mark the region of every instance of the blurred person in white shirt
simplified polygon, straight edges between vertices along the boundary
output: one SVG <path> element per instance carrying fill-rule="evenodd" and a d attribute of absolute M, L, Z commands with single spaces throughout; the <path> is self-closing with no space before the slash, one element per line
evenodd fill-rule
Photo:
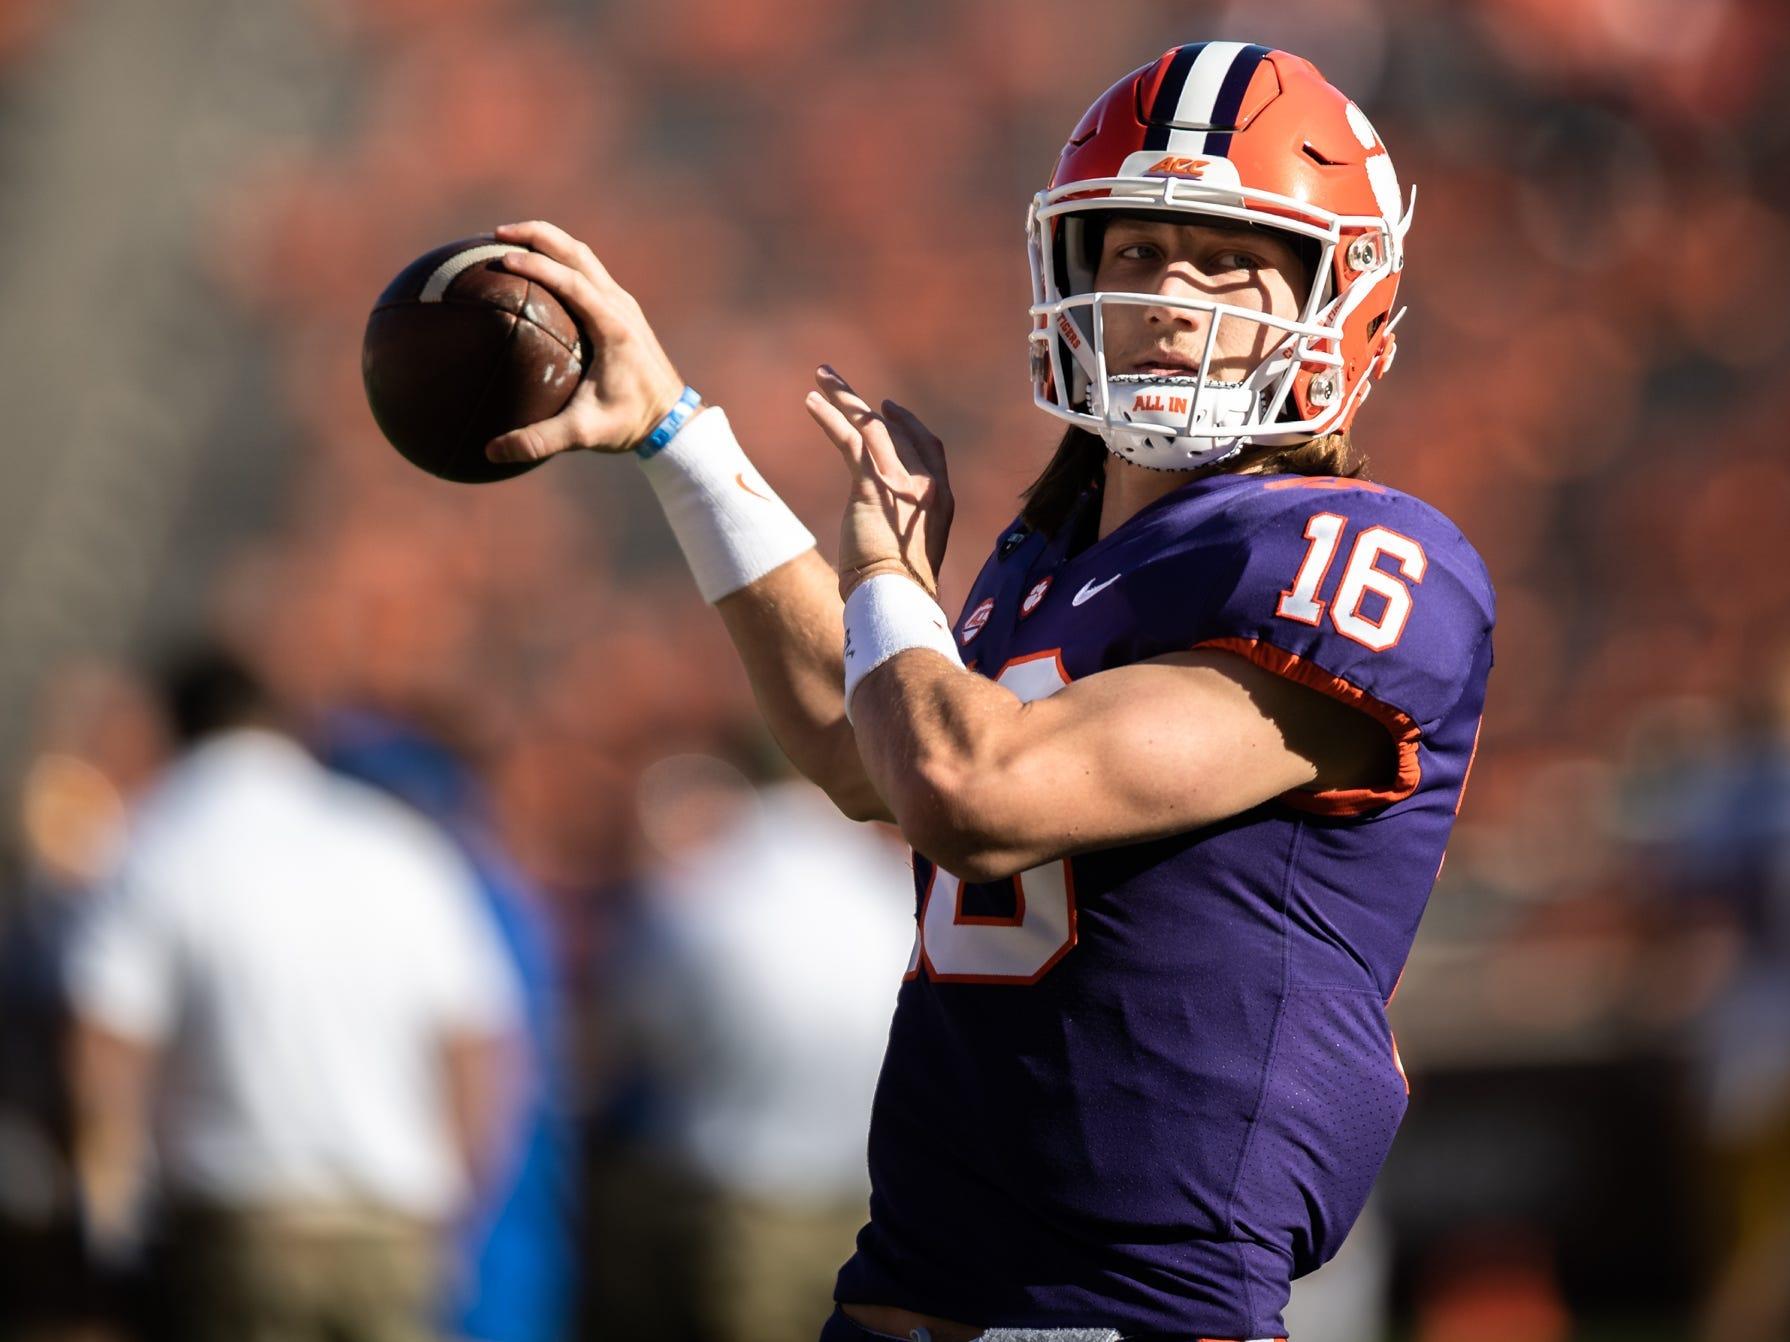
<path fill-rule="evenodd" d="M 903 852 L 879 832 L 844 820 L 818 790 L 803 781 L 756 788 L 730 763 L 687 754 L 649 766 L 640 783 L 640 829 L 651 855 L 641 880 L 639 921 L 620 949 L 609 992 L 611 1018 L 639 1104 L 633 1137 L 606 1165 L 592 1217 L 597 1335 L 725 1342 L 769 1342 L 807 1335 L 830 1304 L 833 1278 L 865 1217 L 869 1188 L 864 1134 L 898 987 L 913 940 L 911 877 Z"/>
<path fill-rule="evenodd" d="M 126 1242 L 137 1232 L 142 1190 L 153 1185 L 183 1339 L 391 1341 L 426 1337 L 437 1288 L 440 1237 L 489 1163 L 512 1078 L 518 990 L 461 858 L 429 822 L 377 791 L 326 772 L 281 725 L 277 711 L 246 670 L 220 652 L 195 652 L 166 679 L 171 715 L 187 750 L 152 790 L 134 818 L 118 867 L 70 951 L 76 1161 L 91 1232 L 100 1243 Z"/>

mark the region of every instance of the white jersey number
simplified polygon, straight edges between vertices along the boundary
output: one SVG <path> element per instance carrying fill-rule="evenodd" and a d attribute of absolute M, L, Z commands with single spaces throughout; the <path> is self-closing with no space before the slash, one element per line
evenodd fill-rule
<path fill-rule="evenodd" d="M 1330 619 L 1338 633 L 1378 653 L 1397 645 L 1413 607 L 1411 587 L 1422 582 L 1428 559 L 1419 541 L 1380 525 L 1364 529 L 1357 538 L 1330 606 Z M 1338 550 L 1347 520 L 1333 513 L 1319 512 L 1309 518 L 1303 535 L 1310 544 L 1291 588 L 1281 593 L 1275 614 L 1313 626 L 1321 622 L 1326 604 L 1316 597 Z M 1364 608 L 1369 594 L 1379 597 L 1378 611 L 1370 616 Z M 1379 566 L 1382 557 L 1391 557 L 1398 569 L 1397 575 Z"/>
<path fill-rule="evenodd" d="M 929 976 L 937 981 L 1024 984 L 1036 982 L 1072 948 L 1076 939 L 1075 901 L 1069 861 L 1063 858 L 1012 876 L 1015 908 L 1010 916 L 973 915 L 962 912 L 963 885 L 956 876 L 936 867 L 924 899 L 908 976 L 915 975 L 923 961 Z M 1057 649 L 1011 661 L 994 680 L 1026 702 L 1047 697 L 1070 683 Z"/>

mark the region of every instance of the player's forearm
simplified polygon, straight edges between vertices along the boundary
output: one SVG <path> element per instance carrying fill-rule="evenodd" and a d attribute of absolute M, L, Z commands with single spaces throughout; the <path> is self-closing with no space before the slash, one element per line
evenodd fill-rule
<path fill-rule="evenodd" d="M 1016 856 L 1008 837 L 1018 831 L 1025 812 L 1008 783 L 1037 772 L 1026 766 L 1025 708 L 1011 692 L 964 669 L 948 619 L 926 588 L 899 564 L 883 562 L 848 579 L 845 606 L 845 699 L 866 773 L 915 849 L 964 879 L 981 880 Z M 1023 860 L 1005 870 L 1023 869 Z"/>
<path fill-rule="evenodd" d="M 1086 849 L 1156 837 L 1209 823 L 1308 780 L 1292 760 L 1262 783 L 1272 729 L 1241 739 L 1232 731 L 1220 699 L 1171 700 L 1179 685 L 1161 667 L 1137 668 L 1151 692 L 1126 693 L 1099 677 L 1047 699 L 1023 704 L 1009 691 L 922 649 L 895 658 L 860 683 L 852 703 L 861 752 L 873 780 L 890 800 L 898 823 L 916 849 L 965 881 L 991 882 Z M 1220 766 L 1219 759 L 1256 759 L 1257 767 Z"/>
<path fill-rule="evenodd" d="M 128 1224 L 145 1160 L 141 1132 L 131 1125 L 95 1109 L 76 1114 L 72 1134 L 72 1161 L 84 1219 L 101 1235 L 117 1235 Z"/>
<path fill-rule="evenodd" d="M 852 730 L 844 715 L 841 609 L 834 570 L 812 549 L 745 588 L 721 599 L 716 605 L 737 648 L 762 713 L 773 734 L 798 771 L 824 789 L 842 812 L 855 819 L 891 819 L 891 813 L 863 767 Z"/>
<path fill-rule="evenodd" d="M 851 702 L 862 752 L 873 779 L 886 788 L 903 829 L 918 850 L 968 881 L 991 881 L 1073 853 L 1185 832 L 1231 817 L 1300 788 L 1355 789 L 1386 787 L 1395 771 L 1385 730 L 1365 714 L 1225 651 L 1193 651 L 1094 674 L 1044 698 L 1022 704 L 1001 687 L 958 669 L 940 654 L 918 649 L 895 657 L 861 681 Z"/>
<path fill-rule="evenodd" d="M 472 1203 L 491 1190 L 506 1156 L 505 1143 L 515 1129 L 525 1086 L 529 1083 L 527 1059 L 519 1038 L 466 1033 L 446 1036 L 442 1048 L 444 1095 L 451 1134 L 465 1172 Z"/>
<path fill-rule="evenodd" d="M 871 782 L 888 801 L 898 826 L 915 849 L 960 877 L 972 880 L 996 879 L 1044 860 L 1043 837 L 1028 823 L 1031 768 L 1024 721 L 1026 709 L 1011 693 L 927 650 L 913 650 L 886 663 L 859 685 L 853 699 L 857 744 Z"/>
<path fill-rule="evenodd" d="M 128 1234 L 145 1161 L 149 1076 L 153 1066 L 151 1049 L 79 1020 L 68 1037 L 73 1163 L 83 1214 L 91 1233 L 102 1240 L 117 1239 Z"/>

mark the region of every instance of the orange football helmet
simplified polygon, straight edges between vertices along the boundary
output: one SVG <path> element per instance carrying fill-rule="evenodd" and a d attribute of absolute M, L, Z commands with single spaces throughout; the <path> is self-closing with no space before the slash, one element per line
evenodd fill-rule
<path fill-rule="evenodd" d="M 1041 409 L 1101 435 L 1114 453 L 1148 468 L 1187 469 L 1224 460 L 1251 444 L 1289 445 L 1346 428 L 1372 385 L 1392 365 L 1398 317 L 1393 308 L 1415 196 L 1403 205 L 1393 163 L 1365 115 L 1305 59 L 1258 45 L 1214 41 L 1178 46 L 1117 82 L 1088 109 L 1062 151 L 1047 189 L 1036 195 L 1027 217 L 1033 288 L 1031 347 L 1034 399 Z M 1282 232 L 1314 260 L 1312 284 L 1296 320 L 1210 299 L 1095 291 L 1090 224 L 1105 212 L 1143 213 L 1156 218 L 1249 224 Z M 1117 302 L 1207 313 L 1199 375 L 1108 374 L 1103 345 L 1103 312 Z M 1237 321 L 1270 327 L 1269 352 L 1249 375 L 1230 383 L 1209 377 L 1220 323 Z"/>

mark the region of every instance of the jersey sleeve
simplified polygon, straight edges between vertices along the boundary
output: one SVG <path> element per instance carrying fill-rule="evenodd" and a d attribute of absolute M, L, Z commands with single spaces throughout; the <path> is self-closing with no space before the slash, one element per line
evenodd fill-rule
<path fill-rule="evenodd" d="M 480 888 L 478 874 L 445 836 L 417 829 L 407 864 L 419 913 L 414 930 L 419 943 L 417 961 L 435 1021 L 445 1033 L 501 1036 L 516 1028 L 522 1013 L 522 991 L 518 976 Z"/>
<path fill-rule="evenodd" d="M 1286 803 L 1324 815 L 1356 815 L 1402 800 L 1418 788 L 1421 745 L 1486 669 L 1482 652 L 1494 620 L 1492 589 L 1483 563 L 1452 523 L 1427 505 L 1402 493 L 1362 483 L 1281 477 L 1238 501 L 1233 528 L 1213 543 L 1166 555 L 1155 586 L 1180 585 L 1187 614 L 1182 645 L 1227 651 L 1363 711 L 1387 728 L 1396 748 L 1396 775 L 1373 788 L 1287 794 Z"/>
<path fill-rule="evenodd" d="M 179 936 L 171 900 L 157 876 L 157 864 L 146 857 L 130 857 L 88 906 L 67 951 L 64 965 L 65 985 L 76 1014 L 118 1035 L 146 1041 L 159 1041 L 170 1032 L 177 1011 Z"/>

